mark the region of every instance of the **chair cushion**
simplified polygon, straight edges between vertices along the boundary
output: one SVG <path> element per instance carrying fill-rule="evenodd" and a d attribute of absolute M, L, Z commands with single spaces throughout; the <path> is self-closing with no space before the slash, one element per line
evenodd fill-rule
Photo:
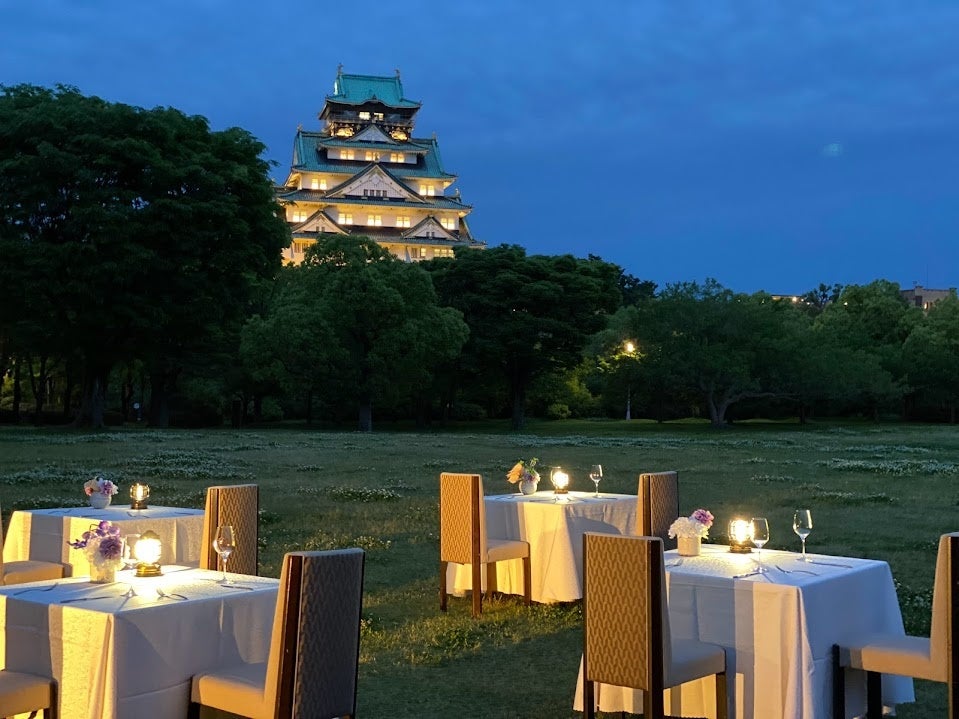
<path fill-rule="evenodd" d="M 50 707 L 52 698 L 51 689 L 51 679 L 42 677 L 3 670 L 0 674 L 0 716 L 11 716 L 22 713 L 26 713 Z"/>
<path fill-rule="evenodd" d="M 266 663 L 236 665 L 209 673 L 196 675 L 192 679 L 191 701 L 203 705 L 254 719 L 267 719 L 272 717 L 273 706 L 266 707 L 265 697 Z"/>
<path fill-rule="evenodd" d="M 946 666 L 934 666 L 931 657 L 930 639 L 921 637 L 875 634 L 862 637 L 857 645 L 841 649 L 841 663 L 852 668 L 879 673 L 900 675 L 940 682 L 946 682 Z"/>
<path fill-rule="evenodd" d="M 59 579 L 63 577 L 64 569 L 63 564 L 33 560 L 21 560 L 3 563 L 3 570 L 2 584 L 9 585 L 38 581 Z"/>
<path fill-rule="evenodd" d="M 523 558 L 529 555 L 529 546 L 527 542 L 523 541 L 499 539 L 487 539 L 487 553 L 489 562 L 495 562 L 508 559 Z"/>
<path fill-rule="evenodd" d="M 686 639 L 672 639 L 672 666 L 665 668 L 665 678 L 664 684 L 666 688 L 677 686 L 688 681 L 715 674 L 725 672 L 725 650 L 717 645 Z"/>

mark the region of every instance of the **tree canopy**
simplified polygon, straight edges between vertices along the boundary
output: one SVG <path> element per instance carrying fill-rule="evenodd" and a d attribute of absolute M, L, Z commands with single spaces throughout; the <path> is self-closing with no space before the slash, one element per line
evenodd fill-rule
<path fill-rule="evenodd" d="M 165 391 L 184 355 L 245 317 L 256 280 L 273 277 L 280 264 L 280 250 L 289 243 L 289 233 L 275 202 L 263 145 L 243 129 L 211 131 L 206 120 L 171 108 L 144 109 L 85 96 L 72 87 L 3 86 L 0 96 L 0 256 L 0 335 L 8 337 L 12 353 L 37 352 L 37 335 L 49 337 L 41 352 L 73 359 L 81 369 L 84 392 L 80 422 L 101 425 L 103 396 L 111 368 L 123 361 L 141 357 L 151 369 L 154 419 L 163 425 Z"/>

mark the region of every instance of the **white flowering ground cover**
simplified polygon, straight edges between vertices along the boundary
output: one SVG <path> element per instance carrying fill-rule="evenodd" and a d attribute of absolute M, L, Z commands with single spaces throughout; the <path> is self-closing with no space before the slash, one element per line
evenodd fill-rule
<path fill-rule="evenodd" d="M 477 622 L 469 618 L 469 600 L 453 598 L 447 614 L 438 612 L 438 556 L 437 477 L 442 470 L 482 472 L 488 494 L 515 491 L 504 476 L 519 458 L 537 456 L 542 466 L 560 465 L 571 474 L 573 489 L 592 490 L 586 471 L 595 462 L 605 467 L 600 492 L 635 493 L 640 471 L 679 470 L 682 513 L 706 506 L 717 517 L 709 541 L 720 541 L 729 517 L 762 514 L 770 519 L 771 547 L 798 550 L 800 542 L 790 529 L 794 508 L 810 507 L 814 520 L 808 551 L 884 559 L 893 570 L 908 632 L 928 633 L 936 545 L 939 534 L 959 529 L 959 429 L 942 425 L 740 425 L 718 432 L 702 425 L 568 421 L 532 424 L 525 435 L 508 434 L 504 425 L 490 423 L 428 433 L 380 431 L 371 435 L 284 427 L 246 430 L 162 431 L 134 428 L 91 434 L 58 429 L 0 428 L 0 500 L 5 528 L 11 511 L 20 508 L 82 505 L 82 483 L 98 473 L 120 485 L 120 502 L 134 481 L 149 483 L 154 504 L 201 507 L 206 485 L 255 481 L 261 486 L 261 575 L 277 576 L 284 551 L 359 546 L 368 551 L 358 712 L 365 717 L 489 717 L 499 719 L 552 719 L 581 716 L 570 710 L 581 645 L 580 604 L 524 607 L 517 598 L 494 599 Z M 931 719 L 945 714 L 945 690 L 936 684 L 917 683 L 918 703 L 898 710 L 903 719 Z"/>

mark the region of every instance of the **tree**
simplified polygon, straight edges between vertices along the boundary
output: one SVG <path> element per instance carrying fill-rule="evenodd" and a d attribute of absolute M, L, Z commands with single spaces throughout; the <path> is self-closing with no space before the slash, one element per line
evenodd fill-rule
<path fill-rule="evenodd" d="M 242 129 L 211 132 L 206 119 L 169 108 L 143 109 L 84 96 L 75 89 L 61 86 L 51 89 L 24 85 L 3 88 L 0 97 L 0 253 L 5 259 L 0 268 L 1 329 L 18 322 L 32 322 L 58 341 L 61 357 L 76 351 L 82 363 L 84 401 L 78 422 L 100 427 L 107 380 L 112 366 L 139 356 L 148 362 L 152 383 L 151 422 L 166 424 L 166 399 L 186 353 L 201 351 L 215 330 L 228 335 L 246 313 L 254 280 L 272 277 L 280 263 L 280 251 L 289 241 L 288 230 L 275 203 L 267 163 L 259 157 L 265 147 Z"/>
<path fill-rule="evenodd" d="M 959 299 L 953 296 L 936 302 L 919 323 L 912 329 L 903 346 L 905 364 L 908 369 L 908 380 L 910 385 L 925 396 L 931 402 L 944 404 L 948 409 L 950 422 L 955 424 L 957 406 L 959 402 Z"/>
<path fill-rule="evenodd" d="M 921 310 L 910 306 L 902 297 L 898 284 L 883 280 L 878 280 L 866 285 L 847 285 L 836 302 L 830 303 L 816 319 L 816 327 L 828 343 L 843 348 L 848 356 L 859 357 L 859 361 L 843 362 L 841 366 L 848 395 L 857 394 L 855 398 L 877 420 L 881 408 L 892 406 L 908 392 L 906 367 L 903 356 L 903 345 L 913 328 L 921 320 Z"/>
<path fill-rule="evenodd" d="M 513 245 L 503 245 L 483 251 L 458 252 L 454 260 L 439 260 L 428 263 L 441 301 L 461 311 L 470 331 L 470 338 L 464 350 L 462 369 L 473 377 L 498 376 L 505 382 L 509 392 L 513 429 L 521 429 L 525 422 L 526 392 L 533 380 L 553 371 L 571 368 L 579 364 L 588 336 L 603 327 L 609 314 L 619 306 L 620 296 L 617 285 L 621 272 L 619 268 L 596 258 L 585 260 L 569 256 L 527 256 L 523 248 Z"/>
<path fill-rule="evenodd" d="M 271 309 L 271 316 L 284 318 L 277 322 L 272 353 L 291 375 L 299 373 L 305 385 L 323 390 L 329 399 L 350 398 L 358 409 L 358 429 L 371 432 L 374 401 L 393 402 L 430 383 L 434 368 L 458 354 L 469 332 L 457 310 L 439 306 L 430 275 L 418 266 L 401 262 L 369 238 L 324 235 L 309 249 L 303 264 L 293 270 L 290 290 L 281 294 Z M 278 346 L 283 340 L 289 343 L 287 347 Z"/>

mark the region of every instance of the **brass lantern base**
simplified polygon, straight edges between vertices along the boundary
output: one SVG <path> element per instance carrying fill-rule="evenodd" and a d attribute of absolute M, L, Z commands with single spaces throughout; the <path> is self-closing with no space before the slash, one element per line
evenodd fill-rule
<path fill-rule="evenodd" d="M 554 494 L 568 494 L 568 489 L 564 488 L 560 489 L 561 488 L 558 488 L 554 489 Z"/>
<path fill-rule="evenodd" d="M 730 545 L 729 551 L 732 553 L 744 554 L 751 553 L 751 547 L 747 545 L 743 544 L 736 544 L 734 543 Z"/>
<path fill-rule="evenodd" d="M 133 499 L 130 506 L 134 510 L 143 510 L 148 508 L 146 500 L 141 500 Z"/>
<path fill-rule="evenodd" d="M 139 563 L 137 567 L 135 576 L 140 577 L 154 577 L 163 575 L 159 564 L 151 563 Z"/>

